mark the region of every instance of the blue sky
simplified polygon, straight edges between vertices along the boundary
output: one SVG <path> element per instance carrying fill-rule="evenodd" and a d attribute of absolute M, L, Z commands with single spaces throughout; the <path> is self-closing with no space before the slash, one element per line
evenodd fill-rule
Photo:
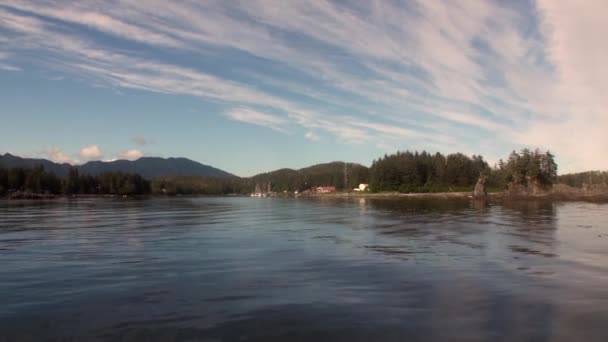
<path fill-rule="evenodd" d="M 522 147 L 550 149 L 557 155 L 561 172 L 608 168 L 608 123 L 607 46 L 603 40 L 608 28 L 603 18 L 608 9 L 606 1 L 320 1 L 77 1 L 2 1 L 0 5 L 0 151 L 73 163 L 145 156 L 183 156 L 244 176 L 283 167 L 302 167 L 321 162 L 344 160 L 367 164 L 385 153 L 408 149 L 483 154 L 491 163 Z"/>

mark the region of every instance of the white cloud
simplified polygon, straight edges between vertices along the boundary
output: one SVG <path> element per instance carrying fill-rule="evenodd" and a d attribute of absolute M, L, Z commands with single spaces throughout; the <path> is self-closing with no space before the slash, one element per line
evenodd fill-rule
<path fill-rule="evenodd" d="M 226 113 L 226 116 L 232 120 L 237 121 L 243 122 L 260 126 L 269 128 L 278 131 L 282 133 L 290 133 L 283 127 L 286 123 L 285 119 L 281 117 L 265 113 L 260 112 L 252 109 L 244 108 L 236 108 Z"/>
<path fill-rule="evenodd" d="M 30 33 L 38 27 L 38 40 L 29 38 L 30 46 L 33 41 L 41 47 L 61 56 L 62 60 L 75 60 L 65 64 L 65 71 L 93 77 L 116 86 L 154 91 L 172 94 L 188 94 L 227 102 L 259 105 L 272 107 L 285 113 L 296 122 L 307 128 L 317 128 L 335 134 L 340 141 L 354 143 L 362 142 L 370 138 L 370 133 L 361 127 L 357 128 L 342 122 L 340 118 L 302 108 L 299 104 L 271 95 L 256 90 L 231 81 L 225 80 L 191 69 L 173 65 L 169 65 L 127 56 L 120 53 L 104 51 L 81 39 L 67 34 L 59 34 L 46 26 L 51 25 L 30 17 L 31 25 L 14 26 L 13 29 L 25 33 Z M 234 47 L 243 49 L 255 54 L 285 61 L 308 61 L 302 67 L 312 66 L 313 70 L 321 68 L 328 76 L 336 73 L 319 58 L 312 56 L 298 57 L 300 53 L 297 49 L 282 47 L 285 43 L 266 39 L 257 26 L 248 31 L 239 29 L 230 33 L 235 35 Z M 225 37 L 230 35 L 219 31 L 231 26 L 226 24 L 207 28 L 218 37 Z M 253 45 L 245 43 L 253 40 L 238 36 L 243 32 L 254 32 L 258 34 Z M 232 39 L 213 40 L 215 44 L 231 44 Z M 362 80 L 355 82 L 351 79 L 343 84 L 363 84 Z M 220 17 L 225 20 L 231 21 L 224 12 Z M 189 34 L 181 38 L 195 38 Z M 47 15 L 57 11 L 45 11 Z M 377 93 L 366 95 L 379 97 Z M 47 43 L 51 41 L 56 42 L 52 45 Z M 304 118 L 301 113 L 306 113 Z M 272 126 L 277 129 L 277 125 Z"/>
<path fill-rule="evenodd" d="M 354 119 L 350 119 L 349 121 L 352 125 L 367 128 L 379 132 L 383 134 L 397 138 L 402 138 L 410 136 L 414 136 L 418 134 L 410 129 L 397 126 L 392 126 L 379 123 L 367 122 Z"/>
<path fill-rule="evenodd" d="M 51 147 L 44 151 L 46 158 L 54 162 L 59 163 L 63 163 L 76 164 L 78 161 L 71 158 L 64 153 L 60 148 L 56 147 Z"/>
<path fill-rule="evenodd" d="M 99 160 L 103 158 L 103 153 L 100 148 L 96 145 L 93 145 L 82 148 L 79 153 L 80 158 L 84 160 Z"/>
<path fill-rule="evenodd" d="M 406 3 L 383 1 L 358 2 L 354 7 L 341 2 L 313 1 L 288 2 L 253 0 L 245 2 L 215 2 L 117 1 L 111 6 L 98 6 L 92 3 L 60 3 L 5 0 L 0 8 L 0 27 L 11 33 L 6 40 L 0 36 L 0 45 L 16 57 L 21 52 L 37 52 L 34 63 L 108 87 L 137 89 L 166 94 L 184 94 L 234 107 L 226 116 L 230 119 L 250 123 L 286 133 L 301 129 L 305 136 L 322 132 L 342 143 L 374 143 L 380 146 L 432 146 L 445 151 L 458 147 L 468 151 L 482 148 L 494 155 L 505 155 L 519 144 L 552 148 L 562 165 L 572 165 L 571 169 L 608 168 L 608 162 L 596 156 L 608 154 L 608 141 L 603 131 L 608 128 L 607 101 L 608 80 L 607 47 L 602 40 L 608 29 L 602 15 L 606 9 L 604 1 L 566 2 L 536 0 L 536 12 L 515 4 L 486 1 L 411 1 Z M 257 56 L 283 72 L 305 75 L 306 83 L 298 78 L 284 78 L 239 64 L 242 80 L 221 77 L 177 59 L 162 63 L 145 49 L 111 48 L 106 43 L 71 26 L 85 27 L 141 45 L 199 57 L 224 51 Z M 4 60 L 0 52 L 0 68 L 17 68 Z"/>
<path fill-rule="evenodd" d="M 311 131 L 309 131 L 305 133 L 305 137 L 310 140 L 313 141 L 318 141 L 320 139 L 318 135 Z"/>
<path fill-rule="evenodd" d="M 0 64 L 0 70 L 9 71 L 19 71 L 22 69 L 20 68 L 9 64 L 1 63 Z"/>
<path fill-rule="evenodd" d="M 119 154 L 119 158 L 121 159 L 134 160 L 138 159 L 144 156 L 144 154 L 142 151 L 135 149 L 130 149 Z"/>
<path fill-rule="evenodd" d="M 119 37 L 123 37 L 132 40 L 145 43 L 170 47 L 177 47 L 183 44 L 167 35 L 156 33 L 153 29 L 135 26 L 99 12 L 93 9 L 78 8 L 78 5 L 73 7 L 65 6 L 44 6 L 44 4 L 36 4 L 19 1 L 14 2 L 8 1 L 7 5 L 20 10 L 35 13 L 40 16 L 48 17 L 73 24 L 77 24 L 90 27 Z"/>
<path fill-rule="evenodd" d="M 371 137 L 365 129 L 358 127 L 344 118 L 334 117 L 321 117 L 315 113 L 310 111 L 294 109 L 294 110 L 288 112 L 288 117 L 298 124 L 308 129 L 321 130 L 334 134 L 339 142 L 353 144 L 361 144 L 371 139 Z"/>
<path fill-rule="evenodd" d="M 496 122 L 477 115 L 464 113 L 452 112 L 445 112 L 441 113 L 437 113 L 437 115 L 454 122 L 456 122 L 468 125 L 485 129 L 489 131 L 496 131 L 500 129 L 506 129 L 506 127 Z"/>
<path fill-rule="evenodd" d="M 538 0 L 536 4 L 541 19 L 542 31 L 547 42 L 546 51 L 549 59 L 555 68 L 557 74 L 555 84 L 549 85 L 564 105 L 562 111 L 555 113 L 547 113 L 548 117 L 532 120 L 524 131 L 515 135 L 515 138 L 527 143 L 552 149 L 557 154 L 561 172 L 580 171 L 587 169 L 608 169 L 608 159 L 604 158 L 608 153 L 608 116 L 605 111 L 608 106 L 608 62 L 608 48 L 604 38 L 608 32 L 608 23 L 604 18 L 608 5 L 604 0 L 578 2 L 572 1 L 558 2 Z"/>

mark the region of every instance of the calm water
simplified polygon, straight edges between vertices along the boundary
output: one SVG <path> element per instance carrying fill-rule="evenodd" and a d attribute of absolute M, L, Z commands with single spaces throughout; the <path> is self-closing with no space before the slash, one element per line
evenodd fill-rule
<path fill-rule="evenodd" d="M 57 202 L 38 205 L 0 202 L 0 340 L 126 340 L 281 341 L 296 340 L 359 341 L 608 341 L 608 204 L 523 202 L 499 205 L 466 201 L 260 199 L 256 198 L 174 198 L 170 199 L 128 200 L 99 199 Z"/>

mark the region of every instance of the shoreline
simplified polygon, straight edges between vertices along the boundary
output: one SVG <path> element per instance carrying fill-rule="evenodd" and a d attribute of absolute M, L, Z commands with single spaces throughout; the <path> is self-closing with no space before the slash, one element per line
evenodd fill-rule
<path fill-rule="evenodd" d="M 502 192 L 491 192 L 484 196 L 473 196 L 473 192 L 448 192 L 426 193 L 400 193 L 396 192 L 368 193 L 350 193 L 346 192 L 342 193 L 316 194 L 312 194 L 300 197 L 323 198 L 401 198 L 424 199 L 459 199 L 482 200 L 539 200 L 562 201 L 604 201 L 608 202 L 608 191 L 594 192 L 585 192 L 580 190 L 575 192 L 548 191 L 536 194 L 515 194 L 504 191 Z"/>
<path fill-rule="evenodd" d="M 380 192 L 376 193 L 370 192 L 333 192 L 335 193 L 313 194 L 301 195 L 295 197 L 306 197 L 345 198 L 435 198 L 439 199 L 448 198 L 468 198 L 473 197 L 471 192 L 448 192 L 426 193 L 410 193 L 388 192 Z M 488 197 L 492 195 L 489 193 Z"/>
<path fill-rule="evenodd" d="M 266 193 L 264 197 L 295 198 L 324 198 L 328 199 L 349 198 L 354 199 L 359 198 L 398 199 L 425 199 L 446 200 L 450 199 L 523 201 L 530 200 L 567 201 L 608 202 L 608 186 L 576 188 L 561 184 L 556 184 L 552 188 L 544 190 L 534 189 L 495 191 L 489 192 L 485 195 L 475 196 L 473 191 L 429 192 L 408 193 L 392 192 L 373 192 L 337 191 L 329 193 L 310 193 L 276 192 Z M 0 196 L 0 200 L 10 202 L 52 202 L 62 200 L 94 199 L 98 198 L 113 199 L 139 199 L 185 197 L 251 197 L 246 194 L 162 194 L 156 193 L 132 195 L 104 194 L 74 194 L 70 195 L 62 194 L 36 193 L 26 192 L 16 192 Z"/>
<path fill-rule="evenodd" d="M 440 200 L 457 199 L 480 200 L 518 200 L 522 201 L 531 200 L 570 201 L 608 202 L 608 191 L 585 191 L 580 189 L 565 191 L 558 189 L 534 194 L 515 194 L 504 191 L 500 192 L 491 192 L 484 196 L 473 196 L 473 191 L 461 192 L 412 193 L 386 192 L 341 192 L 298 195 L 288 194 L 290 195 L 280 194 L 268 197 L 295 198 L 322 198 L 331 199 L 354 198 L 403 199 L 433 199 Z M 116 199 L 136 199 L 186 197 L 251 197 L 247 195 L 235 194 L 211 195 L 200 194 L 184 195 L 164 195 L 160 194 L 130 195 L 90 194 L 70 195 L 28 194 L 31 196 L 17 198 L 13 198 L 9 195 L 0 197 L 0 200 L 10 202 L 53 202 L 61 200 L 95 199 L 95 198 Z"/>

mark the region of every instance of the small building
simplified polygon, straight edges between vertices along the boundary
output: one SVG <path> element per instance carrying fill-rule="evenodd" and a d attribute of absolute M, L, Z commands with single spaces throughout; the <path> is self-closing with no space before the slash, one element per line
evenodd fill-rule
<path fill-rule="evenodd" d="M 369 189 L 369 184 L 360 183 L 358 187 L 353 189 L 355 191 L 359 192 L 364 191 L 368 191 Z"/>
<path fill-rule="evenodd" d="M 320 193 L 331 193 L 336 191 L 336 188 L 333 186 L 322 186 L 315 188 L 315 192 Z"/>

